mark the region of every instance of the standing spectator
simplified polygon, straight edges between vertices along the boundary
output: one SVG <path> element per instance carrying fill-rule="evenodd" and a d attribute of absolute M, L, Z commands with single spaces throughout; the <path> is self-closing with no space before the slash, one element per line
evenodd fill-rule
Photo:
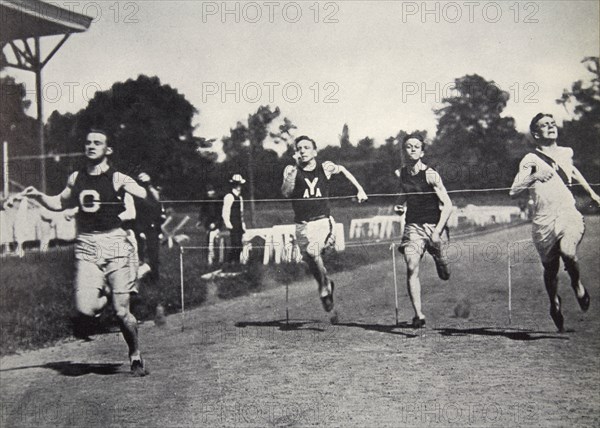
<path fill-rule="evenodd" d="M 246 229 L 243 217 L 243 199 L 241 195 L 242 185 L 247 182 L 241 175 L 236 173 L 232 177 L 229 181 L 232 190 L 226 194 L 223 200 L 222 217 L 224 226 L 230 234 L 230 249 L 226 261 L 235 264 L 240 262 L 240 256 L 242 249 L 242 237 Z"/>

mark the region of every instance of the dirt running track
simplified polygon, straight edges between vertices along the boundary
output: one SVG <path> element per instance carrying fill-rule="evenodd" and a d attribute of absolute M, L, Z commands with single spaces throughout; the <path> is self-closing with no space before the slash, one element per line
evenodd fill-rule
<path fill-rule="evenodd" d="M 170 316 L 166 327 L 158 328 L 151 323 L 141 325 L 143 348 L 151 375 L 145 378 L 131 378 L 124 360 L 126 346 L 118 334 L 98 336 L 91 342 L 69 342 L 55 347 L 1 359 L 1 426 L 318 426 L 600 426 L 600 317 L 599 218 L 587 218 L 587 233 L 580 247 L 583 267 L 582 278 L 593 298 L 589 313 L 581 314 L 563 271 L 560 286 L 568 332 L 558 335 L 550 318 L 537 255 L 523 243 L 515 256 L 512 325 L 507 324 L 506 243 L 529 237 L 530 225 L 454 242 L 452 279 L 445 284 L 436 279 L 434 265 L 428 257 L 422 271 L 424 309 L 428 328 L 421 330 L 395 326 L 393 280 L 390 260 L 334 276 L 339 323 L 331 326 L 316 297 L 316 286 L 309 280 L 291 285 L 290 325 L 285 326 L 284 287 L 198 309 L 186 314 L 186 330 L 181 332 L 181 316 Z M 404 284 L 404 266 L 398 259 L 400 320 L 406 323 L 412 316 Z M 454 316 L 457 301 L 470 300 L 470 315 L 467 319 Z"/>

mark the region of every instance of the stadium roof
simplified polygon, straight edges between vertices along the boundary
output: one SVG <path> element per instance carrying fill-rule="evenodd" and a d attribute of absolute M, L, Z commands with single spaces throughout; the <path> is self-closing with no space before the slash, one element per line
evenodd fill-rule
<path fill-rule="evenodd" d="M 0 41 L 4 44 L 13 40 L 47 36 L 68 34 L 86 31 L 90 26 L 93 18 L 37 0 L 0 0 Z"/>
<path fill-rule="evenodd" d="M 36 85 L 36 102 L 38 129 L 38 135 L 40 147 L 40 184 L 42 191 L 46 192 L 46 171 L 45 160 L 46 156 L 44 137 L 43 110 L 43 100 L 41 94 L 43 68 L 58 51 L 72 34 L 86 31 L 90 26 L 93 18 L 38 0 L 0 0 L 0 44 L 2 51 L 2 66 L 7 66 L 35 73 Z M 40 39 L 47 36 L 63 36 L 44 58 L 41 51 Z"/>

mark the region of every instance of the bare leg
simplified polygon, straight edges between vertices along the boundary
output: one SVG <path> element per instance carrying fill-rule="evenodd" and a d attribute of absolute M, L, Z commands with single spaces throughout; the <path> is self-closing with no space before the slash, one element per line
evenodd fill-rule
<path fill-rule="evenodd" d="M 585 289 L 580 280 L 580 275 L 578 261 L 574 258 L 567 257 L 563 256 L 562 258 L 565 265 L 565 268 L 570 277 L 571 281 L 571 285 L 578 298 L 582 298 L 585 293 Z"/>
<path fill-rule="evenodd" d="M 303 253 L 304 257 L 309 267 L 311 273 L 317 281 L 320 295 L 323 296 L 329 295 L 331 291 L 329 288 L 329 281 L 327 277 L 327 271 L 321 254 L 323 249 L 322 247 L 315 243 L 311 243 Z"/>
<path fill-rule="evenodd" d="M 319 295 L 325 311 L 329 312 L 334 308 L 333 297 L 333 282 L 328 279 L 326 269 L 321 254 L 321 248 L 319 248 L 315 245 L 314 247 L 309 246 L 304 253 L 304 255 L 310 270 L 318 284 Z"/>
<path fill-rule="evenodd" d="M 419 266 L 421 258 L 421 255 L 413 251 L 405 251 L 404 256 L 407 267 L 407 283 L 408 291 L 415 314 L 415 318 L 424 319 L 425 317 L 422 311 L 421 304 L 421 286 L 419 276 Z"/>
<path fill-rule="evenodd" d="M 328 284 L 327 273 L 326 269 L 324 265 L 323 260 L 320 256 L 314 257 L 306 252 L 305 259 L 309 267 L 310 272 L 316 280 L 318 284 L 320 293 L 324 289 L 326 289 Z"/>
<path fill-rule="evenodd" d="M 580 281 L 580 272 L 576 254 L 576 248 L 577 244 L 573 243 L 569 243 L 561 239 L 560 246 L 560 254 L 565 266 L 565 268 L 571 280 L 571 285 L 578 298 L 582 298 L 585 293 L 585 289 Z"/>
<path fill-rule="evenodd" d="M 564 320 L 561 311 L 561 302 L 558 293 L 558 273 L 560 261 L 559 257 L 555 257 L 550 261 L 543 263 L 544 269 L 544 281 L 550 302 L 550 314 L 559 331 L 563 331 L 563 324 Z"/>
<path fill-rule="evenodd" d="M 113 302 L 115 310 L 123 336 L 129 348 L 129 358 L 140 356 L 138 337 L 137 320 L 130 311 L 129 307 L 130 299 L 130 294 L 128 293 L 113 294 Z"/>
<path fill-rule="evenodd" d="M 558 281 L 559 259 L 557 258 L 549 262 L 543 263 L 544 269 L 544 283 L 550 300 L 550 304 L 559 305 L 558 296 Z"/>
<path fill-rule="evenodd" d="M 75 296 L 77 313 L 71 319 L 73 326 L 73 333 L 75 337 L 79 339 L 90 340 L 90 336 L 97 333 L 98 326 L 95 320 L 97 316 L 101 313 L 108 301 L 108 297 L 100 292 L 102 291 L 94 288 L 80 288 L 76 290 Z"/>
<path fill-rule="evenodd" d="M 88 340 L 90 336 L 97 332 L 98 325 L 95 321 L 95 317 L 101 313 L 108 301 L 108 297 L 104 291 L 105 285 L 104 274 L 100 268 L 94 263 L 83 260 L 76 260 L 75 287 L 75 306 L 78 313 L 71 318 L 73 329 L 73 333 L 76 338 Z"/>

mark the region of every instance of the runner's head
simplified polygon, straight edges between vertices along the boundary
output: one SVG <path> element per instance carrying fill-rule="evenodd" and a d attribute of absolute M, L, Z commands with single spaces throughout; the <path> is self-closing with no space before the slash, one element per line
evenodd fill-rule
<path fill-rule="evenodd" d="M 298 161 L 302 164 L 307 164 L 313 160 L 317 155 L 317 149 L 316 142 L 312 139 L 307 136 L 303 135 L 295 139 L 296 156 Z"/>
<path fill-rule="evenodd" d="M 530 124 L 530 130 L 531 134 L 536 141 L 536 143 L 547 141 L 555 141 L 558 136 L 558 129 L 556 125 L 556 122 L 551 114 L 543 113 L 539 113 L 535 115 Z"/>
<path fill-rule="evenodd" d="M 109 145 L 107 133 L 105 131 L 98 129 L 91 129 L 86 138 L 85 145 L 85 155 L 87 159 L 95 163 L 98 163 L 104 160 L 105 158 L 113 153 L 113 148 Z"/>
<path fill-rule="evenodd" d="M 418 133 L 414 133 L 408 135 L 403 139 L 402 144 L 403 155 L 407 162 L 411 163 L 415 163 L 423 157 L 424 153 L 424 139 L 422 135 Z"/>

